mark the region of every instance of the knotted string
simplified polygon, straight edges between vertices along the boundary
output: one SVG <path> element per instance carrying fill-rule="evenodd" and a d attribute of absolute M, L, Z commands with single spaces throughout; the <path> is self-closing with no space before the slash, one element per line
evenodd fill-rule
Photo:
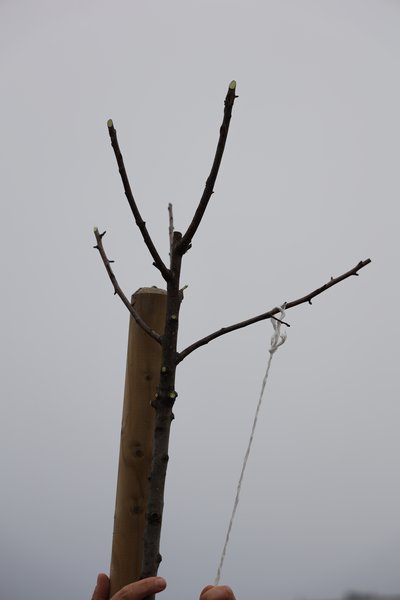
<path fill-rule="evenodd" d="M 286 332 L 281 332 L 282 323 L 272 318 L 271 320 L 274 330 L 274 332 L 271 338 L 271 343 L 269 351 L 269 358 L 262 384 L 258 402 L 254 418 L 250 436 L 241 471 L 238 483 L 232 512 L 229 523 L 224 545 L 221 556 L 216 576 L 214 581 L 214 585 L 218 585 L 220 580 L 221 573 L 233 523 L 238 505 L 242 483 L 252 444 L 257 423 L 259 413 L 273 356 L 276 351 L 286 340 L 287 335 Z M 286 303 L 279 307 L 281 321 L 285 318 L 285 311 Z"/>

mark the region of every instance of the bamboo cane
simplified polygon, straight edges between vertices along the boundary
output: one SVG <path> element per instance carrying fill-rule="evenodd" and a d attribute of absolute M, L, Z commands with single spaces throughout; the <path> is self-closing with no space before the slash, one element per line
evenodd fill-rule
<path fill-rule="evenodd" d="M 110 597 L 127 584 L 139 579 L 142 567 L 145 519 L 148 497 L 148 479 L 151 467 L 154 425 L 154 410 L 150 404 L 154 398 L 158 387 L 161 364 L 161 346 L 144 332 L 131 316 L 129 330 L 126 372 L 117 485 L 110 573 Z M 167 292 L 157 288 L 140 288 L 132 297 L 132 303 L 140 316 L 153 330 L 162 335 L 164 330 Z"/>

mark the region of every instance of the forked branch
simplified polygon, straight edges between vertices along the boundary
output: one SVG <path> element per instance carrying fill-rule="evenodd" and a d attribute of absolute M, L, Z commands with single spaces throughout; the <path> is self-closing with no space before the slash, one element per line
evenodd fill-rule
<path fill-rule="evenodd" d="M 110 118 L 107 123 L 111 142 L 117 162 L 125 193 L 137 225 L 141 233 L 145 243 L 150 253 L 154 260 L 154 265 L 161 273 L 164 279 L 168 281 L 170 277 L 170 272 L 162 260 L 147 230 L 146 223 L 142 218 L 134 198 L 126 171 L 122 155 L 118 143 L 117 134 L 112 121 Z"/>
<path fill-rule="evenodd" d="M 102 240 L 106 232 L 100 233 L 97 227 L 94 227 L 94 233 L 97 244 L 93 247 L 99 251 L 99 252 L 114 289 L 114 294 L 119 296 L 122 301 L 128 309 L 132 316 L 140 327 L 151 337 L 158 343 L 162 344 L 162 337 L 156 332 L 142 319 L 133 306 L 120 287 L 111 267 L 112 260 L 109 260 L 105 252 Z"/>
<path fill-rule="evenodd" d="M 222 159 L 229 129 L 233 105 L 236 97 L 235 93 L 236 89 L 236 81 L 232 81 L 229 86 L 225 101 L 223 122 L 220 128 L 220 134 L 214 159 L 210 173 L 207 179 L 203 193 L 193 218 L 177 249 L 178 252 L 182 255 L 189 249 L 192 239 L 198 228 L 202 219 L 213 191 L 215 183 Z"/>
<path fill-rule="evenodd" d="M 195 350 L 207 344 L 213 340 L 221 336 L 231 332 L 248 326 L 255 323 L 273 317 L 280 309 L 276 307 L 267 312 L 246 320 L 227 327 L 224 327 L 208 335 L 194 343 L 178 354 L 177 359 L 177 363 L 181 362 L 186 357 Z M 370 263 L 371 259 L 367 259 L 358 263 L 354 268 L 343 274 L 335 278 L 332 277 L 329 282 L 306 295 L 296 300 L 286 303 L 285 309 L 291 308 L 306 302 L 310 304 L 313 298 L 345 279 L 353 275 L 358 275 L 358 271 Z"/>

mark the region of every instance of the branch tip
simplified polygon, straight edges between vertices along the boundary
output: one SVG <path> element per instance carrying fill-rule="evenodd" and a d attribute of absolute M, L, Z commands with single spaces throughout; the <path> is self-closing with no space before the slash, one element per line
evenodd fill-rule
<path fill-rule="evenodd" d="M 188 228 L 184 234 L 176 249 L 182 257 L 187 252 L 203 217 L 210 199 L 213 193 L 215 184 L 221 163 L 228 134 L 229 128 L 235 97 L 236 82 L 234 79 L 229 85 L 228 91 L 225 98 L 224 105 L 224 111 L 223 120 L 219 132 L 219 136 L 216 151 L 210 172 L 205 184 L 204 190 L 192 220 Z"/>
<path fill-rule="evenodd" d="M 109 129 L 113 128 L 113 123 L 112 119 L 108 119 L 107 124 L 107 125 Z"/>

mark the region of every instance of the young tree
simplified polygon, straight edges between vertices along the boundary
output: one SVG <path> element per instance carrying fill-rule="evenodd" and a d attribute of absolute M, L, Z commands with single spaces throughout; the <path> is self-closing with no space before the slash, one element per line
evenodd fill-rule
<path fill-rule="evenodd" d="M 160 272 L 167 285 L 167 296 L 164 332 L 160 335 L 145 322 L 119 286 L 103 246 L 103 239 L 105 232 L 101 233 L 95 228 L 96 248 L 99 252 L 114 288 L 114 293 L 119 296 L 137 323 L 161 348 L 162 356 L 159 383 L 156 396 L 152 404 L 155 411 L 155 422 L 152 465 L 149 486 L 149 499 L 146 517 L 147 523 L 145 534 L 142 577 L 156 576 L 161 559 L 159 547 L 162 519 L 164 490 L 168 459 L 168 448 L 171 423 L 174 417 L 172 411 L 177 395 L 175 388 L 175 378 L 177 365 L 195 350 L 221 336 L 260 321 L 272 318 L 279 312 L 279 308 L 275 307 L 268 311 L 248 319 L 220 329 L 198 340 L 179 352 L 177 346 L 180 308 L 183 298 L 183 291 L 180 287 L 180 274 L 183 257 L 190 248 L 195 234 L 200 224 L 212 194 L 221 163 L 230 125 L 233 106 L 236 98 L 236 81 L 231 81 L 225 98 L 224 113 L 214 160 L 202 195 L 192 220 L 185 233 L 174 230 L 171 205 L 169 206 L 170 224 L 170 261 L 168 267 L 160 256 L 150 236 L 135 201 L 128 178 L 112 120 L 108 120 L 108 130 L 127 199 L 144 241 L 153 259 L 153 264 Z M 345 273 L 335 278 L 331 277 L 327 283 L 299 298 L 286 303 L 285 310 L 304 303 L 312 304 L 312 299 L 352 275 L 358 275 L 358 271 L 370 263 L 370 259 L 365 259 Z"/>

